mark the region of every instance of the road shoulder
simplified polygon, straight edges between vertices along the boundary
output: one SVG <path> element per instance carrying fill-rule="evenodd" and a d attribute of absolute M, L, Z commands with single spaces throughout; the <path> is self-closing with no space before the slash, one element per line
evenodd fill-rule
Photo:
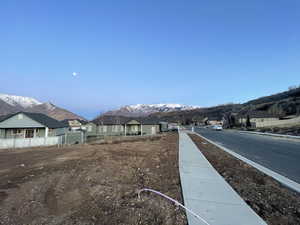
<path fill-rule="evenodd" d="M 241 224 L 245 225 L 266 224 L 243 200 L 231 187 L 216 171 L 210 164 L 190 138 L 186 133 L 181 131 L 180 133 L 179 146 L 179 167 L 182 187 L 185 206 L 192 210 L 197 214 L 202 217 L 210 224 L 224 224 L 239 225 Z M 190 214 L 187 214 L 189 225 L 197 224 L 201 224 L 199 220 Z M 236 212 L 233 217 L 232 212 Z"/>

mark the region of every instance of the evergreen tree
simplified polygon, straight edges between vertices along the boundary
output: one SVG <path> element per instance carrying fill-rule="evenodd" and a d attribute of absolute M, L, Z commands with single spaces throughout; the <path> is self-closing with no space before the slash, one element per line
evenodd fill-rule
<path fill-rule="evenodd" d="M 246 125 L 247 129 L 249 127 L 251 127 L 250 117 L 251 116 L 247 115 Z"/>

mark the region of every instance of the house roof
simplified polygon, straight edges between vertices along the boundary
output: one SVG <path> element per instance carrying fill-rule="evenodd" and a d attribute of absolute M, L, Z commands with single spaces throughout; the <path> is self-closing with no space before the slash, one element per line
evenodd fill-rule
<path fill-rule="evenodd" d="M 159 124 L 159 122 L 156 118 L 146 117 L 135 118 L 131 117 L 115 116 L 105 116 L 98 118 L 93 121 L 95 124 L 102 125 L 115 125 L 122 124 L 122 125 L 126 124 L 131 121 L 134 120 L 142 124 L 147 125 Z"/>
<path fill-rule="evenodd" d="M 89 121 L 77 119 L 67 119 L 59 121 L 65 125 L 65 127 L 69 127 L 70 126 L 69 121 L 74 121 L 75 120 L 81 123 L 81 125 L 85 125 L 91 122 L 89 122 Z"/>
<path fill-rule="evenodd" d="M 69 127 L 69 120 L 67 119 L 63 120 L 61 120 L 60 123 L 61 123 L 65 126 L 63 127 Z"/>
<path fill-rule="evenodd" d="M 0 116 L 0 122 L 4 121 L 6 119 L 7 115 L 4 115 Z"/>
<path fill-rule="evenodd" d="M 15 113 L 0 117 L 0 122 L 1 122 L 10 118 L 20 113 L 21 113 L 36 121 L 49 128 L 55 129 L 56 128 L 61 128 L 66 127 L 64 124 L 59 121 L 52 118 L 44 114 L 38 113 L 20 112 L 16 113 Z"/>
<path fill-rule="evenodd" d="M 160 121 L 156 118 L 150 117 L 142 117 L 144 118 L 140 118 L 139 121 L 143 124 L 148 125 L 159 124 Z"/>
<path fill-rule="evenodd" d="M 125 124 L 130 118 L 119 116 L 103 116 L 98 118 L 92 121 L 95 122 L 93 123 L 100 125 L 110 125 L 121 124 Z"/>
<path fill-rule="evenodd" d="M 251 111 L 243 115 L 239 114 L 241 115 L 238 115 L 238 117 L 243 118 L 247 117 L 248 114 L 250 118 L 279 118 L 280 116 L 273 114 L 268 113 L 264 111 Z"/>
<path fill-rule="evenodd" d="M 84 120 L 77 120 L 83 125 L 85 125 L 89 123 L 88 121 Z"/>

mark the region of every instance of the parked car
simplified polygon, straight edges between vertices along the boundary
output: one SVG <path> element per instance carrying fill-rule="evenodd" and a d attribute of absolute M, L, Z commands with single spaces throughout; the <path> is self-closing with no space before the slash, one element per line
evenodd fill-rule
<path fill-rule="evenodd" d="M 223 129 L 221 125 L 215 125 L 211 127 L 213 128 L 211 129 L 218 131 L 224 130 Z"/>

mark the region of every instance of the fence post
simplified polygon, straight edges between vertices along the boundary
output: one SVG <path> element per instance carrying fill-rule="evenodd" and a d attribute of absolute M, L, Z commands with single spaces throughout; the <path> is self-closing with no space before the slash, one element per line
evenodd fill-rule
<path fill-rule="evenodd" d="M 58 143 L 58 148 L 60 148 L 61 138 L 61 136 L 58 136 L 58 141 L 57 145 Z"/>

